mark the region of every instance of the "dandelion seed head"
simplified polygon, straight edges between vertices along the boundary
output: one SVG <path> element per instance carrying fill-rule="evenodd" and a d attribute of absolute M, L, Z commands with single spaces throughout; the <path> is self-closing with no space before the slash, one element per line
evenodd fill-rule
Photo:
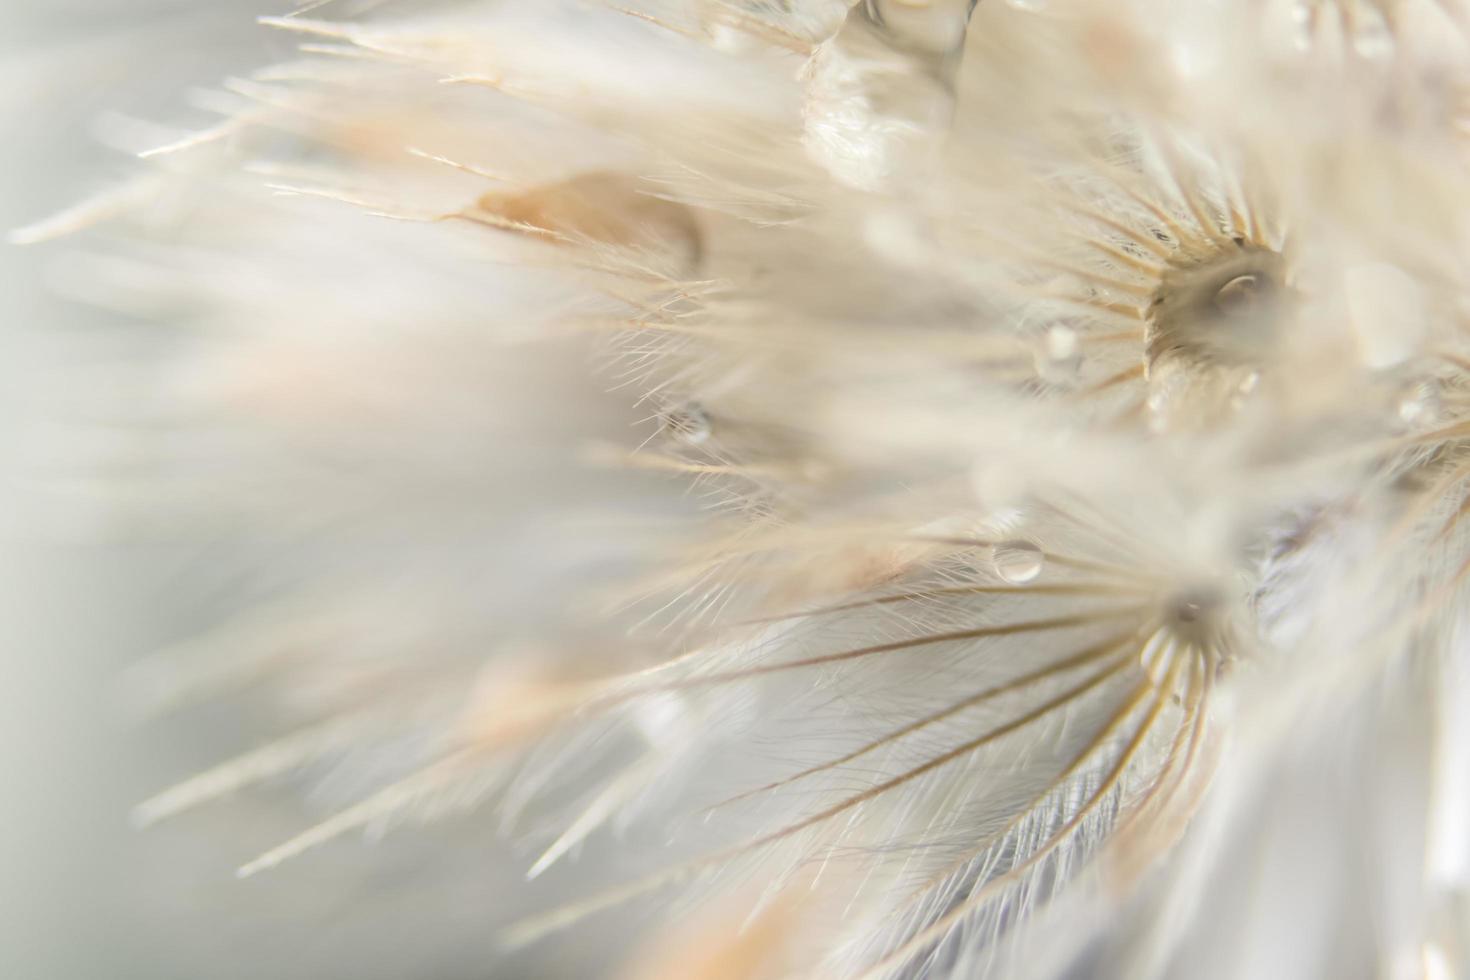
<path fill-rule="evenodd" d="M 1470 564 L 1470 351 L 1466 347 L 1464 18 L 1453 4 L 1343 0 L 1224 3 L 902 0 L 511 5 L 454 1 L 428 12 L 391 9 L 271 20 L 306 43 L 299 60 L 228 87 L 226 125 L 148 155 L 159 186 L 90 215 L 114 230 L 92 247 L 154 270 L 129 305 L 183 325 L 149 368 L 153 403 L 174 423 L 149 435 L 139 491 L 109 490 L 118 507 L 215 541 L 257 582 L 215 629 L 139 668 L 139 700 L 158 712 L 215 695 L 257 700 L 285 722 L 284 734 L 142 804 L 147 824 L 294 772 L 338 806 L 255 858 L 241 856 L 243 875 L 299 873 L 342 836 L 472 809 L 534 851 L 496 926 L 511 947 L 613 916 L 630 942 L 632 975 L 913 977 L 1350 975 L 1342 962 L 1446 962 L 1462 937 L 1442 920 L 1465 881 L 1445 813 L 1461 811 L 1462 609 Z M 1395 805 L 1362 820 L 1325 821 L 1355 772 Z M 1270 924 L 1247 912 L 1246 867 L 1267 869 Z M 1213 922 L 1233 922 L 1238 957 L 1216 956 Z M 1295 946 L 1273 926 L 1310 905 Z M 1351 882 L 1338 845 L 1373 867 Z"/>

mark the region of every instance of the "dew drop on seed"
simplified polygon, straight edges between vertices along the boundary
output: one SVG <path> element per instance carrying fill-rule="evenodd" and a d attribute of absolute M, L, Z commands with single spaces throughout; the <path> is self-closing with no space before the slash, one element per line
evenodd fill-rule
<path fill-rule="evenodd" d="M 1259 371 L 1253 369 L 1246 372 L 1237 383 L 1229 398 L 1229 405 L 1233 411 L 1241 411 L 1245 408 L 1260 385 L 1261 376 Z"/>
<path fill-rule="evenodd" d="M 1076 332 L 1067 326 L 1058 325 L 1050 328 L 1045 336 L 1046 351 L 1049 358 L 1054 361 L 1069 361 L 1077 357 L 1079 353 L 1079 344 Z"/>
<path fill-rule="evenodd" d="M 1219 288 L 1213 301 L 1220 312 L 1231 315 L 1245 313 L 1252 309 L 1262 298 L 1265 286 L 1261 276 L 1254 274 L 1245 274 L 1234 278 Z"/>
<path fill-rule="evenodd" d="M 670 437 L 687 444 L 698 445 L 707 442 L 713 433 L 713 424 L 708 414 L 698 404 L 690 404 L 679 410 L 665 414 L 663 421 L 665 431 Z"/>
<path fill-rule="evenodd" d="M 1004 581 L 1013 585 L 1021 585 L 1034 581 L 1042 572 L 1045 560 L 1044 555 L 1040 548 L 1031 542 L 1018 540 L 998 543 L 992 549 L 992 563 L 996 574 Z"/>
<path fill-rule="evenodd" d="M 1299 0 L 1294 5 L 1291 12 L 1292 22 L 1292 45 L 1296 50 L 1304 52 L 1310 50 L 1313 44 L 1314 17 L 1311 4 L 1305 0 Z"/>
<path fill-rule="evenodd" d="M 1388 25 L 1377 17 L 1370 19 L 1357 30 L 1353 38 L 1353 48 L 1360 57 L 1369 60 L 1382 60 L 1393 54 L 1394 40 Z"/>
<path fill-rule="evenodd" d="M 1436 385 L 1430 381 L 1421 381 L 1413 384 L 1403 391 L 1397 403 L 1397 413 L 1400 420 L 1411 427 L 1418 427 L 1433 423 L 1438 417 L 1440 409 L 1439 391 Z"/>
<path fill-rule="evenodd" d="M 815 48 L 803 72 L 803 144 L 808 154 L 842 184 L 865 191 L 881 191 L 926 180 L 939 159 L 944 134 L 949 130 L 955 107 L 955 79 L 968 23 L 968 4 L 961 0 L 926 0 L 918 5 L 905 0 L 870 0 L 852 6 L 838 31 Z"/>
<path fill-rule="evenodd" d="M 1175 596 L 1170 605 L 1170 615 L 1174 622 L 1180 625 L 1192 625 L 1205 621 L 1216 613 L 1222 605 L 1222 597 L 1210 589 L 1195 589 L 1183 592 Z"/>
<path fill-rule="evenodd" d="M 1057 325 L 1050 328 L 1044 336 L 1037 360 L 1037 370 L 1042 379 L 1049 382 L 1060 384 L 1075 380 L 1081 371 L 1082 361 L 1079 341 L 1075 331 L 1067 326 Z"/>
<path fill-rule="evenodd" d="M 1361 34 L 1354 39 L 1354 48 L 1361 57 L 1370 60 L 1379 60 L 1387 58 L 1392 52 L 1393 44 L 1392 39 L 1386 30 Z"/>
<path fill-rule="evenodd" d="M 1148 430 L 1155 435 L 1162 435 L 1170 429 L 1178 404 L 1186 393 L 1188 386 L 1188 378 L 1183 372 L 1175 370 L 1160 373 L 1151 382 L 1154 386 L 1145 400 L 1145 407 Z"/>
<path fill-rule="evenodd" d="M 711 44 L 718 50 L 726 54 L 741 55 L 754 48 L 754 37 L 749 33 L 723 23 L 713 23 L 706 26 L 706 32 Z"/>

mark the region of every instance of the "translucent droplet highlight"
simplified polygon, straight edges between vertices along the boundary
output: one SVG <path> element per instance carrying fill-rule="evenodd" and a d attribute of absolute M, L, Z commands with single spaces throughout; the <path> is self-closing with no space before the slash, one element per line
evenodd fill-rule
<path fill-rule="evenodd" d="M 991 558 L 995 573 L 1008 584 L 1019 585 L 1030 583 L 1039 577 L 1045 566 L 1045 557 L 1040 547 L 1028 541 L 1014 540 L 999 543 L 993 546 Z"/>
<path fill-rule="evenodd" d="M 1244 315 L 1252 312 L 1260 306 L 1263 291 L 1266 288 L 1261 276 L 1254 274 L 1246 274 L 1235 277 L 1225 284 L 1217 291 L 1214 302 L 1217 309 L 1227 315 Z"/>
<path fill-rule="evenodd" d="M 867 0 L 852 7 L 840 30 L 816 48 L 802 72 L 804 145 L 809 155 L 841 183 L 861 190 L 881 191 L 925 180 L 937 163 L 955 108 L 954 80 L 964 43 L 972 0 Z"/>
<path fill-rule="evenodd" d="M 1253 396 L 1260 387 L 1261 375 L 1258 370 L 1250 369 L 1241 375 L 1234 387 L 1229 397 L 1229 405 L 1232 410 L 1238 412 L 1243 411 L 1250 402 Z"/>
<path fill-rule="evenodd" d="M 1062 325 L 1058 325 L 1047 329 L 1035 358 L 1037 371 L 1042 380 L 1054 384 L 1065 384 L 1075 381 L 1081 372 L 1082 360 L 1079 337 L 1072 328 Z"/>
<path fill-rule="evenodd" d="M 1316 29 L 1316 17 L 1312 4 L 1304 0 L 1299 0 L 1291 8 L 1292 47 L 1301 52 L 1309 51 L 1313 46 L 1314 37 Z"/>
<path fill-rule="evenodd" d="M 1440 399 L 1438 387 L 1433 381 L 1426 380 L 1413 383 L 1402 391 L 1396 405 L 1396 412 L 1401 422 L 1412 428 L 1423 427 L 1434 423 L 1440 415 Z"/>
<path fill-rule="evenodd" d="M 1352 41 L 1353 47 L 1358 56 L 1367 60 L 1382 60 L 1392 56 L 1395 44 L 1392 30 L 1379 11 L 1368 9 L 1360 13 L 1361 22 L 1354 33 Z"/>
<path fill-rule="evenodd" d="M 683 443 L 697 445 L 707 442 L 713 434 L 713 422 L 701 406 L 692 403 L 683 408 L 663 415 L 663 427 L 669 437 Z"/>

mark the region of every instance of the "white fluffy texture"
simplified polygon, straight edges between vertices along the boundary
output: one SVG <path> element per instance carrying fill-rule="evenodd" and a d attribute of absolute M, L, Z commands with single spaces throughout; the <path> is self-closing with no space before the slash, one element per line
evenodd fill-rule
<path fill-rule="evenodd" d="M 941 7 L 957 26 L 911 34 L 905 4 L 670 1 L 624 11 L 571 3 L 386 5 L 356 21 L 327 21 L 332 5 L 272 25 L 304 34 L 302 59 L 226 85 L 226 122 L 150 156 L 160 178 L 93 248 L 93 276 L 127 285 L 130 309 L 189 325 L 131 407 L 165 424 L 138 439 L 143 459 L 108 488 L 167 529 L 239 550 L 260 568 L 235 621 L 137 671 L 139 702 L 156 710 L 244 686 L 263 694 L 296 732 L 142 805 L 148 823 L 293 770 L 307 770 L 336 813 L 243 869 L 309 875 L 310 850 L 347 832 L 474 803 L 545 849 L 515 907 L 517 942 L 600 915 L 671 916 L 625 969 L 648 976 L 1402 977 L 1464 975 L 1467 959 L 1465 568 L 1470 349 L 1465 332 L 1465 12 L 1455 2 L 1074 0 L 978 5 L 959 48 L 964 3 Z"/>

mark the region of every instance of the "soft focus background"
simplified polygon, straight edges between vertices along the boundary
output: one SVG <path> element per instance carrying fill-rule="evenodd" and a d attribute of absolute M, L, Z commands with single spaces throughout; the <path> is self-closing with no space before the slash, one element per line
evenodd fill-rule
<path fill-rule="evenodd" d="M 232 872 L 242 858 L 289 836 L 304 825 L 300 801 L 287 791 L 258 793 L 149 834 L 129 828 L 128 808 L 152 792 L 250 741 L 249 721 L 213 709 L 179 723 L 141 728 L 128 723 L 118 695 L 120 669 L 147 651 L 190 632 L 183 609 L 209 615 L 211 598 L 229 592 L 232 570 L 189 548 L 117 527 L 100 506 L 88 448 L 107 431 L 84 380 L 147 352 L 150 329 L 80 303 L 69 244 L 0 248 L 0 321 L 5 332 L 0 373 L 0 752 L 4 791 L 0 803 L 0 976 L 19 978 L 447 978 L 488 976 L 493 930 L 516 865 L 494 859 L 492 836 L 470 818 L 428 834 L 396 833 L 370 849 L 356 836 L 294 873 L 237 883 Z M 109 144 L 140 119 L 187 131 L 216 118 L 190 105 L 189 90 L 288 55 L 293 40 L 254 25 L 255 16 L 289 9 L 278 0 L 5 0 L 0 45 L 0 127 L 8 142 L 0 178 L 0 225 L 8 230 L 38 220 L 133 172 L 133 160 Z M 535 969 L 496 967 L 538 976 L 587 975 L 574 965 L 539 962 Z"/>

